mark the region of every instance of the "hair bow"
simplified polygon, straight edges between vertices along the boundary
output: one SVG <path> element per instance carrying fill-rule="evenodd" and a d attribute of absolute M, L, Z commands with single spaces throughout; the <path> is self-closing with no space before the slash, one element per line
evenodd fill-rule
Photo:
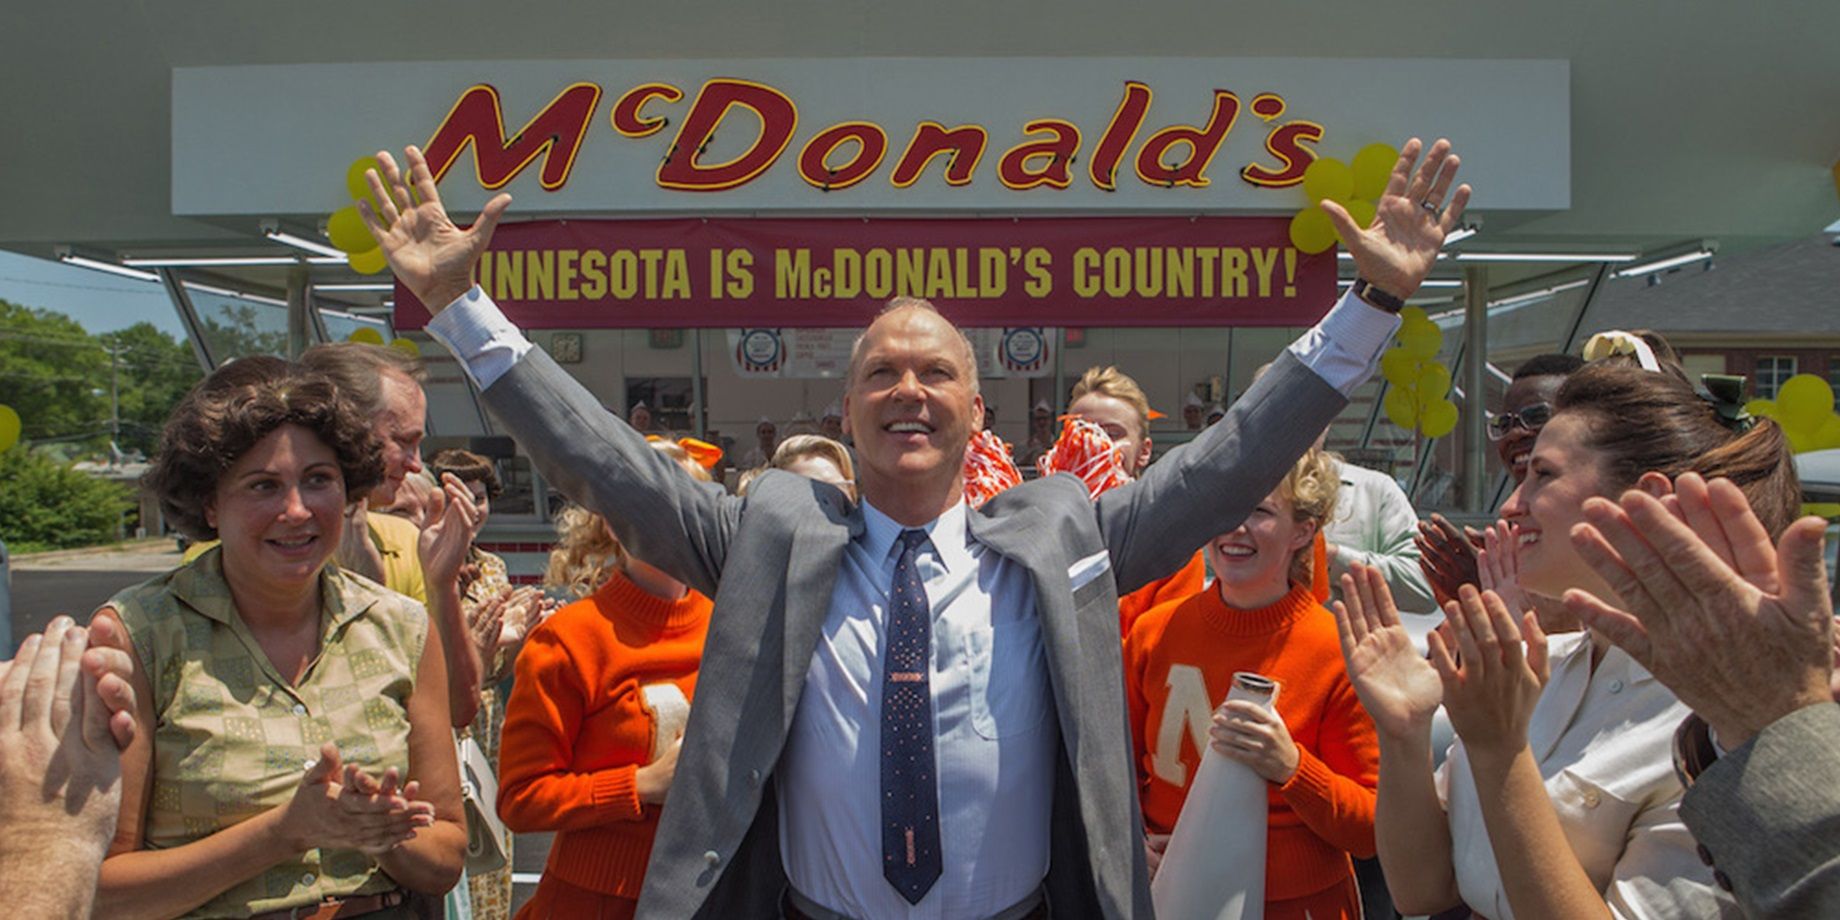
<path fill-rule="evenodd" d="M 1634 357 L 1643 369 L 1653 372 L 1660 372 L 1659 364 L 1649 344 L 1638 336 L 1622 330 L 1611 330 L 1594 334 L 1586 343 L 1582 352 L 1583 359 L 1588 362 L 1620 354 Z"/>
<path fill-rule="evenodd" d="M 1706 374 L 1700 376 L 1701 384 L 1700 396 L 1713 405 L 1721 420 L 1727 427 L 1740 434 L 1747 432 L 1756 424 L 1756 418 L 1748 411 L 1744 398 L 1746 378 L 1740 375 Z"/>

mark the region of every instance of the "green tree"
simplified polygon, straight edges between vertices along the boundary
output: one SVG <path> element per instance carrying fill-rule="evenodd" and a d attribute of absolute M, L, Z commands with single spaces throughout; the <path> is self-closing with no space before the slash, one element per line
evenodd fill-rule
<path fill-rule="evenodd" d="M 12 406 L 21 418 L 23 440 L 69 439 L 89 441 L 106 436 L 108 416 L 108 358 L 98 342 L 77 322 L 58 312 L 30 308 L 0 300 L 0 402 Z"/>
<path fill-rule="evenodd" d="M 144 321 L 124 329 L 97 336 L 115 362 L 112 372 L 119 393 L 120 435 L 117 443 L 124 450 L 138 450 L 149 457 L 154 453 L 166 418 L 182 396 L 202 377 L 203 373 L 189 345 Z"/>
<path fill-rule="evenodd" d="M 92 545 L 113 540 L 122 515 L 134 507 L 133 495 L 125 485 L 87 476 L 20 446 L 0 453 L 0 536 L 14 552 Z"/>

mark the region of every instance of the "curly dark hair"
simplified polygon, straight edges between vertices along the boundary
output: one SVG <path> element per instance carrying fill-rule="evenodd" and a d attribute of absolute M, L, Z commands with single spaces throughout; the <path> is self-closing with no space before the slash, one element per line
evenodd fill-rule
<path fill-rule="evenodd" d="M 190 390 L 171 413 L 164 428 L 159 453 L 143 479 L 143 485 L 159 499 L 163 515 L 181 532 L 197 540 L 215 539 L 218 531 L 207 522 L 205 510 L 214 495 L 220 478 L 246 452 L 281 425 L 295 424 L 314 432 L 336 455 L 348 497 L 365 495 L 384 478 L 381 445 L 369 429 L 364 417 L 328 376 L 274 356 L 250 356 L 222 366 Z"/>

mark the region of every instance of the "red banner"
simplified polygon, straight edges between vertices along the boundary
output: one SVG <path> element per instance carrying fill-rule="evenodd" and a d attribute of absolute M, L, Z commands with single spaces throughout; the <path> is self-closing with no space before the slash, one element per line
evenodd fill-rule
<path fill-rule="evenodd" d="M 524 328 L 769 327 L 853 327 L 865 325 L 887 299 L 897 296 L 926 297 L 960 326 L 1307 326 L 1319 319 L 1333 302 L 1336 278 L 1335 251 L 1308 256 L 1290 246 L 1287 218 L 1088 218 L 1027 219 L 710 219 L 537 221 L 501 225 L 476 277 L 510 319 Z M 421 328 L 429 318 L 425 307 L 398 284 L 395 314 L 397 328 Z"/>

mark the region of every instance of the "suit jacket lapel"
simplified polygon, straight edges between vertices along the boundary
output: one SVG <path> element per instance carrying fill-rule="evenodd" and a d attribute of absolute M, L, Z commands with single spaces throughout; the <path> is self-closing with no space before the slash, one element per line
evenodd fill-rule
<path fill-rule="evenodd" d="M 785 631 L 783 671 L 784 713 L 789 730 L 833 595 L 848 543 L 863 531 L 862 512 L 852 504 L 821 502 L 825 514 L 822 519 L 810 518 L 793 532 L 786 583 L 784 627 Z"/>

